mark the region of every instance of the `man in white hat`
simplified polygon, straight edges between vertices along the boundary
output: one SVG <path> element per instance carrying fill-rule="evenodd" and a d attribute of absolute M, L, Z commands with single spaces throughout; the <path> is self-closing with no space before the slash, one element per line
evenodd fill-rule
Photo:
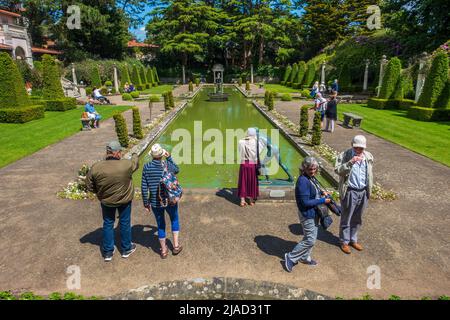
<path fill-rule="evenodd" d="M 373 186 L 373 176 L 372 169 L 374 160 L 372 154 L 366 150 L 366 138 L 361 135 L 357 135 L 352 140 L 352 148 L 342 153 L 336 158 L 335 171 L 340 176 L 339 185 L 339 191 L 341 199 L 342 211 L 339 234 L 341 245 L 341 250 L 347 254 L 351 253 L 350 246 L 359 251 L 363 250 L 362 246 L 358 241 L 358 232 L 362 222 L 362 215 L 367 206 Z"/>

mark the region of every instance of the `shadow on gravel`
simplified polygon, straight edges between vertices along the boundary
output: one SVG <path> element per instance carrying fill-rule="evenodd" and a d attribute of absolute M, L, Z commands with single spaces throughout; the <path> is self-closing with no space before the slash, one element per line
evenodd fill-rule
<path fill-rule="evenodd" d="M 285 253 L 290 251 L 294 248 L 297 243 L 292 241 L 288 241 L 275 236 L 269 235 L 264 235 L 260 236 L 256 236 L 254 240 L 260 250 L 269 255 L 275 256 L 283 260 Z"/>
<path fill-rule="evenodd" d="M 325 230 L 321 227 L 319 227 L 318 233 L 317 240 L 336 246 L 340 246 L 339 238 L 329 231 Z M 296 224 L 292 224 L 289 226 L 289 230 L 290 230 L 292 234 L 300 236 L 304 235 L 303 234 L 303 230 L 300 223 Z M 336 220 L 333 222 L 336 223 Z"/>

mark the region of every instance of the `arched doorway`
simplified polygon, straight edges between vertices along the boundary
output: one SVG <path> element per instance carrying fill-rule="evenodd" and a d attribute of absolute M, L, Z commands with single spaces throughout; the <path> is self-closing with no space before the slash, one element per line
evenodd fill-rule
<path fill-rule="evenodd" d="M 14 52 L 15 54 L 15 59 L 20 60 L 26 60 L 26 55 L 25 51 L 22 47 L 18 46 L 18 48 L 17 46 Z"/>

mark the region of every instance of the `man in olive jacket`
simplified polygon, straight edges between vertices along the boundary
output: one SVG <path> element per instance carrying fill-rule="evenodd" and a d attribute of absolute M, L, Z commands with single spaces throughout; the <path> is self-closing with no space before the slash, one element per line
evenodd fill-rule
<path fill-rule="evenodd" d="M 358 241 L 358 232 L 362 223 L 362 215 L 367 206 L 373 186 L 373 175 L 372 171 L 374 159 L 371 153 L 366 150 L 366 138 L 361 135 L 356 135 L 352 141 L 352 148 L 342 153 L 336 158 L 335 171 L 340 176 L 339 185 L 339 191 L 341 200 L 342 210 L 339 235 L 341 244 L 341 250 L 347 254 L 351 253 L 350 246 L 359 251 L 363 250 L 362 246 Z"/>
<path fill-rule="evenodd" d="M 96 194 L 101 203 L 103 218 L 103 230 L 102 253 L 105 261 L 111 261 L 114 251 L 114 228 L 116 209 L 119 213 L 119 218 L 122 258 L 128 258 L 136 249 L 136 245 L 131 242 L 131 214 L 132 200 L 134 196 L 134 188 L 132 178 L 133 172 L 137 170 L 139 166 L 138 154 L 133 154 L 131 160 L 121 160 L 122 156 L 122 147 L 118 141 L 112 141 L 107 146 L 107 150 L 106 159 L 98 162 L 93 165 L 89 171 L 86 178 L 86 182 L 88 190 Z"/>

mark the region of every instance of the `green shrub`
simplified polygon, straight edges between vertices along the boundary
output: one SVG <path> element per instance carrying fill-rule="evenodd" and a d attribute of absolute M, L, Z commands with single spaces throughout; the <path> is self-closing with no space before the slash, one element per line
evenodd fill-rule
<path fill-rule="evenodd" d="M 91 87 L 86 87 L 85 90 L 86 91 L 86 95 L 90 96 L 93 92 L 93 88 Z"/>
<path fill-rule="evenodd" d="M 130 93 L 123 93 L 122 96 L 122 100 L 127 101 L 132 101 L 133 99 L 133 98 Z"/>
<path fill-rule="evenodd" d="M 31 105 L 33 106 L 28 106 L 12 108 L 6 108 L 0 109 L 0 123 L 23 123 L 31 121 L 37 119 L 43 118 L 45 114 L 44 115 L 45 107 L 42 105 Z"/>
<path fill-rule="evenodd" d="M 157 70 L 155 66 L 152 69 L 155 80 L 156 85 L 158 85 L 160 82 L 159 76 Z"/>
<path fill-rule="evenodd" d="M 310 90 L 304 89 L 301 91 L 301 96 L 306 98 L 310 98 Z"/>
<path fill-rule="evenodd" d="M 284 101 L 292 101 L 292 96 L 288 93 L 284 93 L 283 95 L 282 93 L 281 100 Z"/>
<path fill-rule="evenodd" d="M 286 81 L 281 81 L 280 83 L 281 85 L 285 85 L 286 83 Z"/>
<path fill-rule="evenodd" d="M 450 79 L 448 79 L 445 86 L 440 95 L 436 101 L 435 106 L 435 108 L 444 109 L 449 109 L 450 107 Z"/>
<path fill-rule="evenodd" d="M 288 82 L 289 86 L 292 86 L 292 83 L 294 83 L 296 79 L 298 71 L 298 64 L 296 63 L 294 63 L 292 67 L 292 71 L 289 78 Z"/>
<path fill-rule="evenodd" d="M 192 81 L 189 81 L 189 86 L 188 84 L 189 90 L 189 92 L 193 92 L 193 85 Z"/>
<path fill-rule="evenodd" d="M 143 84 L 146 84 L 150 81 L 147 78 L 147 74 L 145 69 L 143 66 L 139 68 L 141 80 Z"/>
<path fill-rule="evenodd" d="M 429 121 L 432 119 L 435 109 L 431 108 L 417 107 L 413 107 L 409 108 L 408 113 L 408 117 L 414 119 L 422 121 Z"/>
<path fill-rule="evenodd" d="M 148 67 L 147 74 L 147 78 L 148 82 L 152 84 L 152 87 L 155 82 L 155 80 L 151 66 L 149 69 Z"/>
<path fill-rule="evenodd" d="M 135 98 L 139 98 L 140 94 L 140 92 L 138 91 L 132 91 L 130 94 L 132 98 L 137 99 Z"/>
<path fill-rule="evenodd" d="M 58 66 L 55 61 L 53 57 L 49 55 L 43 55 L 42 62 L 43 60 L 43 98 L 49 100 L 54 99 L 65 98 L 64 94 L 60 79 L 60 75 Z"/>
<path fill-rule="evenodd" d="M 439 296 L 438 299 L 439 300 L 443 301 L 447 301 L 450 300 L 450 297 L 445 295 L 441 295 L 443 296 Z"/>
<path fill-rule="evenodd" d="M 298 65 L 298 72 L 295 80 L 294 80 L 296 84 L 298 84 L 296 88 L 301 89 L 301 86 L 305 77 L 307 68 L 306 64 L 304 61 L 300 61 Z"/>
<path fill-rule="evenodd" d="M 390 99 L 397 100 L 403 100 L 404 96 L 403 87 L 403 82 L 405 81 L 403 77 L 404 76 L 399 75 L 399 77 L 397 81 L 397 83 L 393 92 L 390 98 Z"/>
<path fill-rule="evenodd" d="M 388 99 L 385 104 L 384 109 L 400 109 L 400 103 L 404 100 L 402 99 Z"/>
<path fill-rule="evenodd" d="M 174 108 L 175 106 L 173 92 L 171 91 L 168 92 L 169 102 L 170 108 Z"/>
<path fill-rule="evenodd" d="M 195 81 L 194 79 L 196 87 L 199 87 L 200 81 L 200 79 L 199 78 L 195 78 Z"/>
<path fill-rule="evenodd" d="M 164 92 L 163 94 L 164 102 L 164 108 L 166 111 L 170 110 L 171 107 L 170 102 L 169 94 L 168 92 Z"/>
<path fill-rule="evenodd" d="M 313 145 L 320 145 L 321 143 L 322 134 L 321 125 L 321 113 L 319 112 L 315 112 L 314 116 L 312 132 L 311 143 Z"/>
<path fill-rule="evenodd" d="M 265 90 L 264 103 L 265 106 L 268 106 L 269 100 L 270 91 L 269 90 Z"/>
<path fill-rule="evenodd" d="M 125 84 L 126 83 L 130 84 L 131 83 L 131 79 L 129 74 L 128 67 L 125 65 L 124 64 L 120 70 L 121 80 L 121 86 L 123 87 Z"/>
<path fill-rule="evenodd" d="M 415 105 L 415 101 L 414 100 L 404 99 L 399 102 L 399 109 L 406 110 L 407 110 L 411 107 Z"/>
<path fill-rule="evenodd" d="M 24 82 L 16 65 L 10 56 L 5 52 L 0 52 L 0 108 L 10 108 L 21 107 L 30 105 L 30 101 L 26 92 Z"/>
<path fill-rule="evenodd" d="M 243 86 L 242 85 L 242 81 L 243 83 L 241 76 L 238 80 L 239 87 Z"/>
<path fill-rule="evenodd" d="M 16 300 L 16 298 L 11 292 L 7 291 L 0 291 L 0 300 Z"/>
<path fill-rule="evenodd" d="M 133 116 L 133 133 L 134 137 L 138 139 L 142 139 L 143 137 L 143 133 L 142 129 L 141 120 L 139 109 L 138 107 L 134 107 L 132 108 Z"/>
<path fill-rule="evenodd" d="M 115 122 L 115 129 L 118 139 L 118 140 L 122 147 L 128 147 L 129 143 L 128 131 L 126 123 L 122 113 L 116 113 L 112 116 Z"/>
<path fill-rule="evenodd" d="M 151 95 L 150 97 L 150 101 L 155 102 L 160 102 L 160 97 L 157 95 Z"/>
<path fill-rule="evenodd" d="M 300 137 L 303 137 L 307 135 L 309 127 L 309 121 L 308 114 L 310 107 L 305 105 L 306 106 L 302 106 L 300 110 L 300 124 L 299 133 Z"/>
<path fill-rule="evenodd" d="M 102 83 L 99 69 L 97 66 L 92 70 L 91 77 L 91 85 L 98 88 L 102 86 Z"/>
<path fill-rule="evenodd" d="M 63 299 L 62 295 L 58 292 L 55 292 L 51 293 L 48 297 L 49 300 L 63 300 Z"/>
<path fill-rule="evenodd" d="M 287 83 L 286 81 L 286 86 L 291 87 L 292 85 L 292 83 L 288 81 Z"/>
<path fill-rule="evenodd" d="M 63 99 L 45 100 L 44 99 L 45 105 L 45 110 L 48 111 L 64 111 L 71 110 L 76 108 L 76 99 L 74 98 L 61 98 Z"/>
<path fill-rule="evenodd" d="M 389 300 L 401 300 L 401 298 L 400 297 L 395 295 L 391 295 L 389 298 Z"/>
<path fill-rule="evenodd" d="M 109 81 L 109 80 L 105 82 L 104 85 L 104 86 L 108 87 L 112 87 L 113 85 L 112 81 Z"/>
<path fill-rule="evenodd" d="M 138 91 L 142 91 L 145 90 L 145 85 L 141 84 L 142 85 L 137 85 L 136 88 Z"/>
<path fill-rule="evenodd" d="M 387 99 L 371 98 L 368 100 L 367 106 L 370 108 L 379 109 L 385 109 L 385 106 L 388 100 Z"/>
<path fill-rule="evenodd" d="M 269 92 L 268 99 L 268 110 L 270 111 L 274 110 L 274 101 L 275 93 L 273 92 Z"/>
<path fill-rule="evenodd" d="M 292 71 L 292 67 L 289 65 L 288 65 L 285 70 L 284 76 L 283 77 L 283 81 L 281 82 L 282 86 L 283 84 L 284 86 L 290 77 L 290 75 Z"/>
<path fill-rule="evenodd" d="M 393 57 L 388 63 L 383 78 L 379 96 L 380 99 L 389 99 L 394 94 L 397 87 L 398 81 L 400 80 L 401 66 L 401 61 L 397 57 Z"/>
<path fill-rule="evenodd" d="M 100 93 L 104 96 L 108 94 L 108 92 L 107 88 L 103 87 L 100 88 Z"/>
<path fill-rule="evenodd" d="M 137 89 L 138 90 L 142 90 L 142 85 L 143 83 L 140 75 L 139 70 L 137 65 L 134 65 L 132 71 L 131 76 L 131 80 L 134 85 Z"/>
<path fill-rule="evenodd" d="M 346 63 L 342 65 L 338 78 L 340 87 L 341 88 L 340 91 L 352 92 L 351 88 L 350 90 L 348 89 L 352 86 L 351 74 L 350 69 L 348 64 Z"/>
<path fill-rule="evenodd" d="M 438 99 L 445 87 L 448 81 L 448 77 L 449 67 L 448 68 L 449 61 L 447 53 L 439 49 L 434 58 L 430 69 L 426 77 L 424 85 L 423 90 L 418 101 L 419 106 L 431 108 L 436 107 L 444 107 L 441 105 L 435 105 Z"/>
<path fill-rule="evenodd" d="M 314 62 L 309 62 L 307 65 L 307 70 L 304 78 L 303 85 L 309 88 L 310 87 L 312 86 L 315 79 L 316 67 Z"/>
<path fill-rule="evenodd" d="M 250 91 L 250 82 L 248 81 L 247 80 L 245 90 L 248 91 Z"/>
<path fill-rule="evenodd" d="M 435 109 L 434 113 L 433 114 L 432 120 L 437 121 L 450 121 L 450 109 Z"/>
<path fill-rule="evenodd" d="M 25 292 L 20 295 L 19 300 L 43 300 L 43 297 L 35 294 L 31 292 Z"/>

